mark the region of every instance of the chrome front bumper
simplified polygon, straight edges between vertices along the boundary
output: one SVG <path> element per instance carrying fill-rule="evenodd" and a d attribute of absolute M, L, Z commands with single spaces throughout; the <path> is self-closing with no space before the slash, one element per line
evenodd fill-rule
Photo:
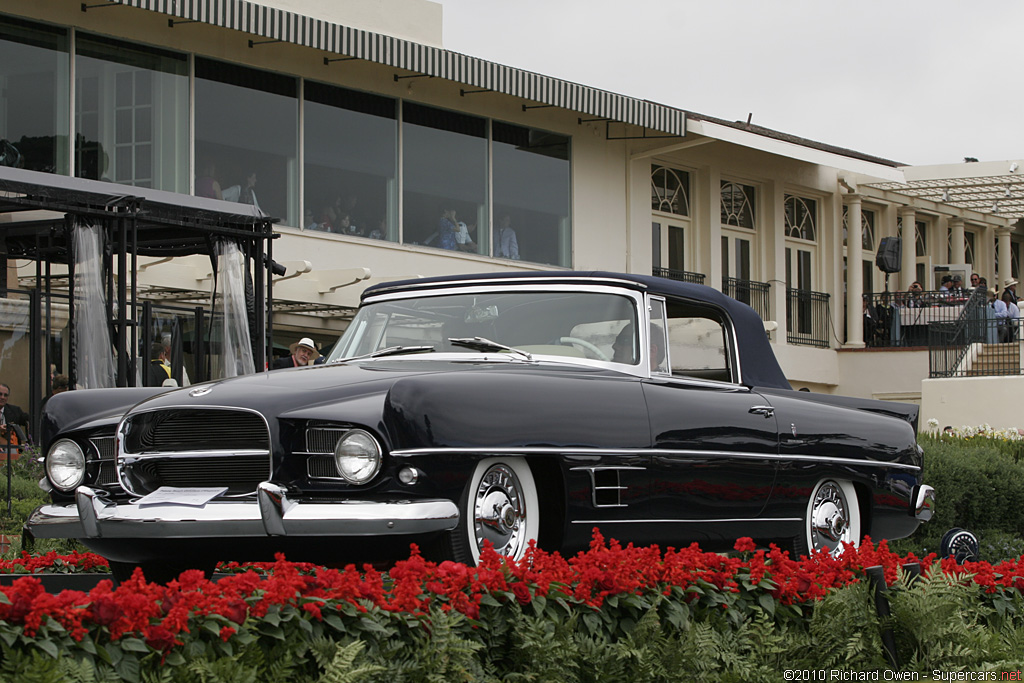
<path fill-rule="evenodd" d="M 458 507 L 451 500 L 308 502 L 289 499 L 284 488 L 264 481 L 257 488 L 256 500 L 232 501 L 212 501 L 201 507 L 178 505 L 158 505 L 142 507 L 134 503 L 112 503 L 94 489 L 84 486 L 77 488 L 75 504 L 53 504 L 41 506 L 29 518 L 26 526 L 35 538 L 199 538 L 287 536 L 362 536 L 420 534 L 454 529 L 459 519 Z"/>

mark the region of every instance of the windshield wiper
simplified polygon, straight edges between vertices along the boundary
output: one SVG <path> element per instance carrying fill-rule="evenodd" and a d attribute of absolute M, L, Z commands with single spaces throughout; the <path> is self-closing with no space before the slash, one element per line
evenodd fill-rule
<path fill-rule="evenodd" d="M 524 358 L 528 361 L 533 361 L 532 355 L 525 351 L 518 349 L 490 340 L 480 337 L 472 337 L 470 338 L 450 338 L 446 341 L 455 346 L 462 346 L 480 351 L 488 351 L 509 352 L 520 356 Z"/>
<path fill-rule="evenodd" d="M 435 346 L 423 345 L 418 346 L 394 346 L 381 349 L 368 354 L 338 359 L 331 361 L 331 364 L 369 358 L 375 358 L 389 356 L 426 352 L 435 350 Z"/>

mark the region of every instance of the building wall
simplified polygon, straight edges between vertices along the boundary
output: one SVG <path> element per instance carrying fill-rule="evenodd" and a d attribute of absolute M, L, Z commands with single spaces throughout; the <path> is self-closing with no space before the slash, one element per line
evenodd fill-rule
<path fill-rule="evenodd" d="M 1020 410 L 1020 398 L 1024 393 L 1024 376 L 1010 377 L 975 377 L 951 379 L 927 379 L 922 382 L 922 389 L 920 430 L 928 429 L 927 420 L 934 419 L 938 421 L 938 430 L 945 427 L 978 426 L 985 424 L 997 429 L 1024 427 L 1024 418 Z"/>

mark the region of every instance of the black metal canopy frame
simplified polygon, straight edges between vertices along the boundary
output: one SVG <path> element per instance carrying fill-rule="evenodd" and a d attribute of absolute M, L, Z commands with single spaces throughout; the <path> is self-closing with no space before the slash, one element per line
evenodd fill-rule
<path fill-rule="evenodd" d="M 138 256 L 166 257 L 207 255 L 217 273 L 215 244 L 224 239 L 236 243 L 242 251 L 252 278 L 254 300 L 249 311 L 255 369 L 262 369 L 271 352 L 273 247 L 275 220 L 249 205 L 149 189 L 24 170 L 0 166 L 0 296 L 7 296 L 7 259 L 29 259 L 36 262 L 36 286 L 48 300 L 54 280 L 66 278 L 71 302 L 75 295 L 73 231 L 76 222 L 101 227 L 104 235 L 103 280 L 107 300 L 117 304 L 109 307 L 111 336 L 117 359 L 117 386 L 134 386 L 138 375 L 133 331 L 139 327 Z M 38 407 L 42 382 L 30 375 L 30 404 Z M 74 352 L 67 371 L 73 387 L 76 379 Z M 52 264 L 65 264 L 68 274 L 52 275 Z M 31 359 L 30 373 L 42 372 L 39 356 Z M 69 307 L 69 326 L 74 340 L 74 312 Z M 38 344 L 33 343 L 32 354 L 38 354 Z M 115 278 L 115 272 L 130 276 Z"/>

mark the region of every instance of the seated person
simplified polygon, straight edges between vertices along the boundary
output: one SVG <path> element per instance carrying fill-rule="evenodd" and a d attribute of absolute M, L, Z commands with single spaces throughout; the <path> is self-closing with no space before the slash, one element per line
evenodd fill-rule
<path fill-rule="evenodd" d="M 638 354 L 635 348 L 636 338 L 633 323 L 627 323 L 619 332 L 613 344 L 613 354 L 612 361 L 629 364 L 636 364 Z M 664 334 L 652 324 L 649 337 L 650 351 L 649 356 L 650 370 L 655 371 L 664 371 L 662 365 L 665 359 Z"/>
<path fill-rule="evenodd" d="M 29 414 L 16 405 L 8 403 L 11 390 L 8 384 L 0 383 L 0 436 L 3 446 L 9 445 L 13 446 L 23 445 L 28 442 L 27 434 L 30 422 Z"/>

